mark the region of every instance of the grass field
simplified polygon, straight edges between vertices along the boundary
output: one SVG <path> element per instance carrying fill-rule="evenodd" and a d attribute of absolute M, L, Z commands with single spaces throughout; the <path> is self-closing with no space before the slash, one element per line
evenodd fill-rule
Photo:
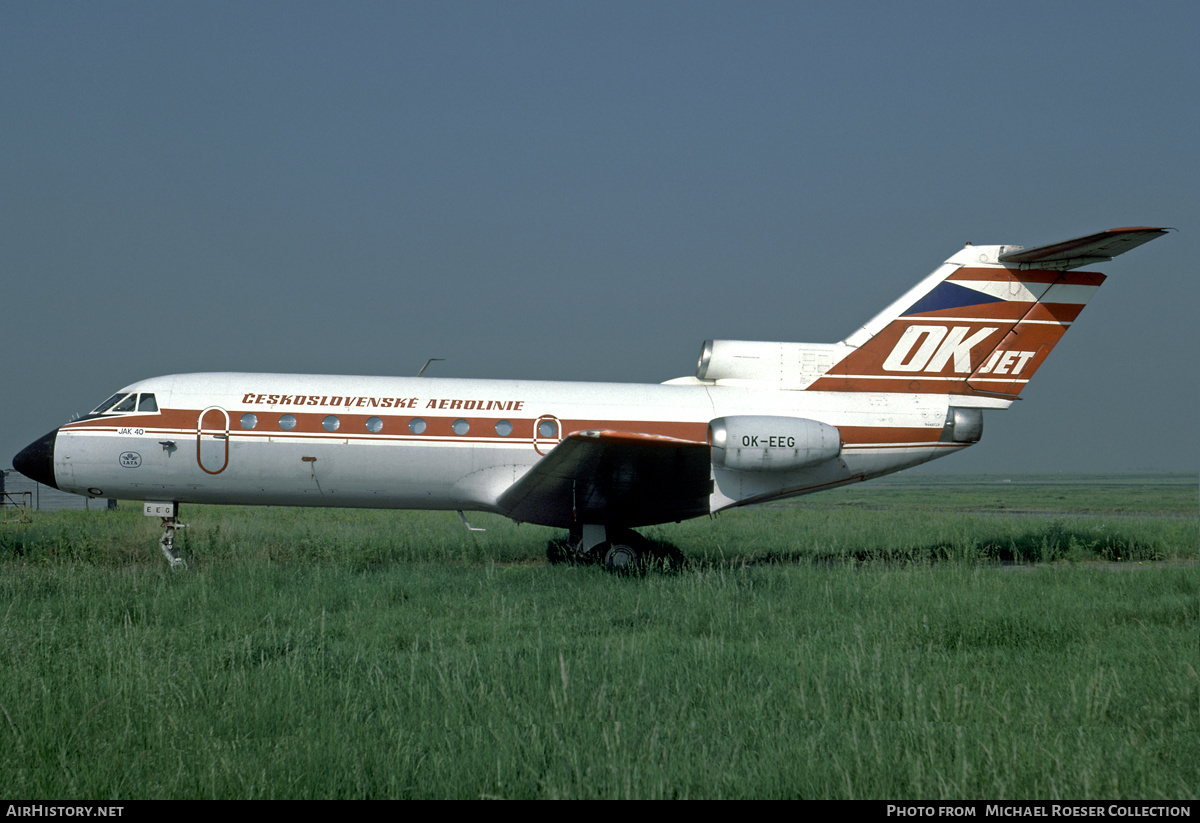
<path fill-rule="evenodd" d="M 635 577 L 613 577 L 595 567 L 548 566 L 543 553 L 554 531 L 473 515 L 488 532 L 467 532 L 454 513 L 185 506 L 187 571 L 171 573 L 157 550 L 158 526 L 130 503 L 115 512 L 64 511 L 36 516 L 33 525 L 0 533 L 0 630 L 5 654 L 0 685 L 0 781 L 10 797 L 70 799 L 195 798 L 583 798 L 1196 799 L 1200 792 L 1200 507 L 1196 476 L 925 477 L 917 475 L 644 531 L 688 555 L 684 565 Z"/>

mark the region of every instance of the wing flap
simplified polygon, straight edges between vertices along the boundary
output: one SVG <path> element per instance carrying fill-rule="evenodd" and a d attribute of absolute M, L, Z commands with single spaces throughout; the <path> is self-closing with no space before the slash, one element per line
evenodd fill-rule
<path fill-rule="evenodd" d="M 712 490 L 710 446 L 706 443 L 641 433 L 597 430 L 570 433 L 544 458 L 499 497 L 498 504 L 503 513 L 517 521 L 567 528 L 577 524 L 596 523 L 636 526 L 680 520 L 707 514 Z"/>
<path fill-rule="evenodd" d="M 1166 233 L 1169 229 L 1150 227 L 1127 227 L 1111 229 L 1098 233 L 1062 242 L 1029 249 L 1022 249 L 1000 255 L 999 262 L 1007 264 L 1019 264 L 1022 269 L 1034 268 L 1056 270 L 1066 270 L 1108 261 L 1119 255 Z"/>

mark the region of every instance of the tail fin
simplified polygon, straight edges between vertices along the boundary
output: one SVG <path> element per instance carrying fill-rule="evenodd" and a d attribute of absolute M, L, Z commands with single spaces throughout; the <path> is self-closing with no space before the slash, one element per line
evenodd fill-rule
<path fill-rule="evenodd" d="M 854 349 L 808 388 L 813 390 L 959 394 L 1012 399 L 1019 394 L 1106 277 L 1101 274 L 1069 271 L 1077 267 L 1104 261 L 1166 233 L 1167 229 L 1141 227 L 1113 229 L 1073 240 L 1027 250 L 1016 246 L 968 246 L 843 342 Z"/>

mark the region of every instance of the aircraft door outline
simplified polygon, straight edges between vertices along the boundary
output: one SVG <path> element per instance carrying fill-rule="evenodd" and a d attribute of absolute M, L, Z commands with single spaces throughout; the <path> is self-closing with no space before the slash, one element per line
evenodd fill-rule
<path fill-rule="evenodd" d="M 218 475 L 228 467 L 230 419 L 228 412 L 220 406 L 209 406 L 200 412 L 197 423 L 196 446 L 196 457 L 198 466 L 207 474 Z M 223 429 L 205 428 L 206 417 L 215 412 L 223 418 Z M 212 441 L 223 441 L 223 448 L 213 450 Z M 220 460 L 219 467 L 209 468 L 217 465 L 218 455 Z M 206 442 L 210 448 L 205 448 Z"/>
<path fill-rule="evenodd" d="M 561 439 L 562 431 L 562 425 L 558 418 L 552 415 L 542 415 L 534 422 L 533 443 L 535 450 L 541 455 L 545 455 L 556 446 Z"/>

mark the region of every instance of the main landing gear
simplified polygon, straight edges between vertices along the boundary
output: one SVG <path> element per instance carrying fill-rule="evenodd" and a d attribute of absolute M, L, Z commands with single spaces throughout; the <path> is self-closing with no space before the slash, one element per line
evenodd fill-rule
<path fill-rule="evenodd" d="M 566 540 L 551 541 L 547 551 L 548 560 L 553 563 L 602 564 L 607 571 L 620 574 L 631 574 L 642 570 L 652 563 L 677 563 L 681 558 L 677 551 L 652 542 L 628 528 L 586 524 L 571 530 Z"/>

